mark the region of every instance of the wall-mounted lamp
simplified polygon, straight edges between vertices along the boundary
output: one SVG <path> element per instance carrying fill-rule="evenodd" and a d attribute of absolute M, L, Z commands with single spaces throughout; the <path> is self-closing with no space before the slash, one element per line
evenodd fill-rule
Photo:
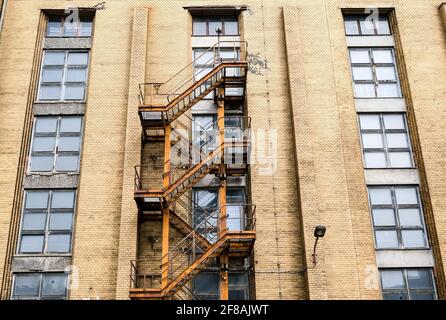
<path fill-rule="evenodd" d="M 150 236 L 147 238 L 148 240 L 151 244 L 151 249 L 154 250 L 154 244 L 159 241 L 159 239 L 151 236 Z"/>
<path fill-rule="evenodd" d="M 313 255 L 312 254 L 313 260 L 313 264 L 316 265 L 317 263 L 316 247 L 319 239 L 320 238 L 324 237 L 326 231 L 326 227 L 322 225 L 317 225 L 319 226 L 316 226 L 314 231 L 314 235 L 316 238 L 314 246 Z"/>

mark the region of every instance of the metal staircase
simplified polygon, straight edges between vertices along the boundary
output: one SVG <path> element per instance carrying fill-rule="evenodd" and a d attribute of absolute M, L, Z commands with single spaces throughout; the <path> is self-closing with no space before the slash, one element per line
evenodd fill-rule
<path fill-rule="evenodd" d="M 135 200 L 142 218 L 157 217 L 167 221 L 164 217 L 168 217 L 167 233 L 169 224 L 183 235 L 182 239 L 165 250 L 159 262 L 161 274 L 147 275 L 143 270 L 143 265 L 152 262 L 137 260 L 131 262 L 131 279 L 130 295 L 131 299 L 184 299 L 197 298 L 189 286 L 190 280 L 222 254 L 226 256 L 248 257 L 251 253 L 255 239 L 255 206 L 244 204 L 242 230 L 229 230 L 227 224 L 226 203 L 218 208 L 210 209 L 201 207 L 188 195 L 193 187 L 209 173 L 221 174 L 223 178 L 231 173 L 225 160 L 237 150 L 248 150 L 249 138 L 243 134 L 240 139 L 231 138 L 230 142 L 225 139 L 225 116 L 220 116 L 216 121 L 218 130 L 197 145 L 190 130 L 194 120 L 187 113 L 193 106 L 211 94 L 222 108 L 226 99 L 237 99 L 244 100 L 247 68 L 246 55 L 246 42 L 232 42 L 232 48 L 227 42 L 220 42 L 206 50 L 191 63 L 164 83 L 145 83 L 140 85 L 140 98 L 139 114 L 145 142 L 160 142 L 164 140 L 167 160 L 163 164 L 163 188 L 153 189 L 145 180 L 142 166 L 135 166 Z M 207 61 L 203 69 L 191 75 L 190 70 L 200 58 L 203 66 L 202 59 L 212 52 L 212 58 Z M 234 59 L 221 59 L 219 53 L 223 45 L 234 50 Z M 236 88 L 241 95 L 226 95 L 227 90 Z M 190 120 L 189 126 L 180 121 L 181 116 Z M 172 155 L 171 146 L 180 154 Z M 207 132 L 211 126 L 198 129 Z M 181 158 L 180 163 L 174 163 L 175 158 Z M 206 69 L 211 70 L 205 74 L 201 73 Z M 161 277 L 163 281 L 152 281 Z"/>

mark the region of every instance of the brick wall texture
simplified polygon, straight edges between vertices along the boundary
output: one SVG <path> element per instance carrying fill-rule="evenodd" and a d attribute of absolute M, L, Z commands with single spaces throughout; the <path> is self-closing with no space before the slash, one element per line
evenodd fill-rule
<path fill-rule="evenodd" d="M 151 157 L 163 154 L 163 144 L 141 145 L 141 130 L 137 112 L 138 83 L 153 81 L 163 82 L 191 61 L 191 16 L 182 6 L 219 5 L 248 5 L 250 9 L 242 14 L 242 36 L 249 44 L 249 52 L 266 61 L 266 67 L 248 75 L 247 93 L 248 111 L 255 134 L 263 129 L 271 140 L 254 145 L 258 155 L 275 149 L 274 163 L 263 163 L 259 155 L 251 168 L 251 200 L 257 207 L 257 236 L 254 255 L 256 299 L 381 299 L 377 278 L 374 243 L 365 183 L 348 55 L 341 8 L 385 7 L 395 9 L 413 102 L 413 106 L 442 260 L 436 263 L 446 263 L 446 185 L 443 176 L 446 165 L 446 45 L 446 29 L 437 0 L 305 0 L 221 1 L 107 0 L 105 9 L 96 12 L 90 70 L 72 259 L 79 283 L 70 290 L 70 299 L 124 299 L 128 298 L 130 260 L 138 257 L 160 259 L 161 243 L 155 243 L 153 250 L 145 239 L 151 235 L 160 238 L 161 221 L 150 221 L 141 225 L 138 239 L 137 209 L 133 196 L 135 164 L 147 165 L 149 176 L 156 186 L 161 183 L 161 169 L 154 166 Z M 90 7 L 98 0 L 14 0 L 9 1 L 0 40 L 0 277 L 4 270 L 11 216 L 21 148 L 31 71 L 37 61 L 33 61 L 40 9 L 62 9 L 68 6 Z M 318 264 L 313 267 L 314 226 L 324 223 L 328 232 L 318 245 Z M 173 241 L 179 235 L 171 232 Z M 153 264 L 147 267 L 157 273 Z"/>

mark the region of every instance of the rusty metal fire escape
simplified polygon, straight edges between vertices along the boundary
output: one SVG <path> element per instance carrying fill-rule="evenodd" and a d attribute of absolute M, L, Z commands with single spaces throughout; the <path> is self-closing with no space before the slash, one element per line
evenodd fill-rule
<path fill-rule="evenodd" d="M 243 41 L 229 42 L 221 41 L 212 47 L 206 50 L 193 61 L 164 83 L 145 83 L 140 85 L 140 99 L 139 114 L 143 132 L 144 142 L 164 142 L 164 157 L 162 181 L 162 188 L 154 189 L 148 185 L 147 170 L 142 166 L 135 167 L 135 191 L 134 196 L 140 213 L 139 220 L 157 216 L 162 219 L 162 253 L 160 261 L 160 275 L 158 279 L 141 271 L 146 261 L 140 259 L 131 261 L 130 290 L 130 299 L 190 299 L 195 297 L 189 283 L 197 274 L 217 259 L 227 264 L 229 257 L 247 257 L 251 254 L 255 238 L 255 206 L 251 204 L 237 204 L 235 209 L 243 213 L 238 219 L 235 228 L 227 213 L 231 205 L 226 203 L 226 176 L 247 174 L 250 146 L 250 118 L 243 116 L 236 117 L 225 115 L 225 104 L 232 101 L 245 102 L 247 67 L 247 43 Z M 193 120 L 188 114 L 192 107 L 209 96 L 213 98 L 217 106 L 217 120 L 207 128 L 199 128 L 203 132 L 208 132 L 210 127 L 216 129 L 199 144 L 193 141 L 191 129 Z M 194 186 L 208 174 L 214 174 L 219 178 L 220 184 L 218 195 L 219 203 L 217 208 L 203 208 L 191 197 L 190 192 Z M 183 238 L 175 243 L 169 243 L 169 230 L 171 226 L 182 234 Z M 228 138 L 229 127 L 225 131 L 225 125 L 234 121 L 239 124 L 238 133 Z M 227 300 L 227 270 L 225 282 L 221 287 L 221 298 Z M 227 51 L 233 50 L 232 58 L 226 58 L 221 55 L 222 48 Z M 193 70 L 196 62 L 200 61 L 201 70 Z"/>

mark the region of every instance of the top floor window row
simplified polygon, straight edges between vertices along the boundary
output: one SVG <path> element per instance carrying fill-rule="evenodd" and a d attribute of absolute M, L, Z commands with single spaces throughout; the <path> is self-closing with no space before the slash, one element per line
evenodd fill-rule
<path fill-rule="evenodd" d="M 373 13 L 369 15 L 345 15 L 344 20 L 346 35 L 351 36 L 363 36 L 386 35 L 391 35 L 391 31 L 388 16 L 384 15 L 374 15 Z"/>
<path fill-rule="evenodd" d="M 70 16 L 52 16 L 48 18 L 46 37 L 91 37 L 92 33 L 93 19 L 92 17 L 78 17 L 78 18 Z"/>
<path fill-rule="evenodd" d="M 193 27 L 192 34 L 195 36 L 218 36 L 217 30 L 220 29 L 223 36 L 239 36 L 238 20 L 237 16 L 198 16 L 193 18 Z"/>

